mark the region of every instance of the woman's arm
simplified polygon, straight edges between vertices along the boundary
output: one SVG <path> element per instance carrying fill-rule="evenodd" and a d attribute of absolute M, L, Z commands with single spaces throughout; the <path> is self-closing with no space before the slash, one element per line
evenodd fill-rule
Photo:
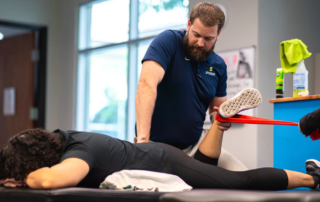
<path fill-rule="evenodd" d="M 25 181 L 28 186 L 33 189 L 52 189 L 68 187 L 75 186 L 89 173 L 90 168 L 87 162 L 83 160 L 76 158 L 69 158 L 58 164 L 51 167 L 51 168 L 47 167 L 41 168 L 31 173 L 26 177 Z"/>

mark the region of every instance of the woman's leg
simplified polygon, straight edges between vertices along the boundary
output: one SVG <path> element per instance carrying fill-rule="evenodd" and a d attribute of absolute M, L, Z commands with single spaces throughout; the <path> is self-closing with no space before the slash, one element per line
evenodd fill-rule
<path fill-rule="evenodd" d="M 239 111 L 256 107 L 261 103 L 262 99 L 260 92 L 257 89 L 249 88 L 241 91 L 235 96 L 229 100 L 220 105 L 220 110 L 218 107 L 214 107 L 215 111 L 219 110 L 219 114 L 223 117 L 227 118 L 232 116 L 238 113 Z M 220 130 L 218 126 L 218 121 L 215 120 L 211 126 L 209 131 L 201 143 L 197 152 L 196 153 L 194 158 L 206 163 L 213 165 L 217 165 L 218 160 L 221 153 L 221 148 L 223 135 L 223 131 Z M 211 160 L 206 158 L 211 158 Z"/>
<path fill-rule="evenodd" d="M 234 171 L 229 171 L 219 167 L 203 163 L 188 156 L 178 149 L 168 145 L 165 146 L 170 153 L 174 163 L 174 174 L 178 176 L 191 186 L 195 188 L 210 188 L 233 189 L 260 190 L 282 190 L 300 187 L 308 187 L 313 188 L 315 185 L 312 175 L 304 174 L 292 171 L 286 171 L 281 169 L 271 168 L 263 168 L 245 171 L 236 172 Z"/>
<path fill-rule="evenodd" d="M 218 160 L 221 152 L 221 148 L 223 133 L 218 127 L 218 125 L 217 121 L 214 121 L 214 122 L 210 128 L 210 129 L 200 144 L 199 147 L 194 156 L 194 159 L 201 161 L 201 162 L 206 163 L 212 165 L 216 165 L 218 164 Z"/>
<path fill-rule="evenodd" d="M 287 189 L 291 189 L 299 187 L 306 187 L 313 188 L 315 187 L 315 183 L 314 178 L 310 175 L 298 172 L 286 170 L 284 171 L 287 173 L 288 179 L 288 185 Z"/>
<path fill-rule="evenodd" d="M 220 130 L 218 126 L 218 122 L 214 121 L 209 130 L 201 142 L 197 151 L 195 152 L 194 159 L 198 160 L 204 163 L 206 163 L 212 165 L 217 165 L 228 170 L 239 171 L 243 171 L 248 170 L 241 162 L 228 152 L 221 147 L 222 143 L 223 135 L 223 131 Z"/>
<path fill-rule="evenodd" d="M 197 152 L 201 154 L 200 158 L 194 158 L 202 161 L 202 162 L 192 159 L 179 150 L 170 146 L 166 146 L 171 154 L 174 162 L 174 173 L 182 178 L 187 183 L 195 188 L 221 188 L 240 189 L 263 190 L 279 190 L 290 189 L 298 187 L 308 187 L 312 188 L 315 187 L 315 179 L 310 175 L 304 174 L 292 171 L 288 171 L 272 168 L 264 168 L 240 172 L 232 172 L 209 164 L 215 165 L 215 160 L 219 158 L 221 150 L 223 132 L 218 127 L 217 122 L 214 122 L 205 138 L 201 143 Z"/>
<path fill-rule="evenodd" d="M 208 132 L 199 146 L 199 148 L 198 150 L 204 155 L 210 158 L 214 158 L 218 159 L 220 155 L 223 136 L 223 131 L 220 130 L 218 126 L 218 122 L 216 121 L 214 121 Z"/>
<path fill-rule="evenodd" d="M 210 164 L 213 165 L 218 165 L 218 166 L 228 170 L 235 171 L 244 171 L 249 169 L 233 155 L 222 147 L 221 146 L 221 150 L 219 158 L 209 160 L 209 162 L 200 157 L 199 156 L 200 151 L 198 150 L 199 146 L 202 142 L 209 130 L 208 129 L 204 129 L 200 138 L 197 144 L 190 148 L 183 150 L 182 151 L 187 154 L 187 155 L 196 159 L 204 163 Z M 201 153 L 200 156 L 202 156 Z M 195 154 L 198 153 L 197 155 Z M 206 159 L 208 158 L 207 156 Z"/>

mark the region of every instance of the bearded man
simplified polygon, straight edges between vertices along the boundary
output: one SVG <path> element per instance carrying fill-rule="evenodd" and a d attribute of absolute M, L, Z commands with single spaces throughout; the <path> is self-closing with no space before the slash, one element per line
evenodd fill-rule
<path fill-rule="evenodd" d="M 208 108 L 211 116 L 211 121 L 214 121 L 215 112 L 214 107 L 218 107 L 227 100 L 226 95 L 227 68 L 223 59 L 214 52 L 215 45 L 219 38 L 225 19 L 224 14 L 219 7 L 211 3 L 199 3 L 191 11 L 186 30 L 187 31 L 167 30 L 159 34 L 151 43 L 142 61 L 142 66 L 141 75 L 139 80 L 135 102 L 136 110 L 136 135 L 135 142 L 142 143 L 151 141 L 169 144 L 178 148 L 186 152 L 189 156 L 200 155 L 204 152 L 207 153 L 216 149 L 213 142 L 216 142 L 215 137 L 206 136 L 207 131 L 203 129 L 206 112 Z M 246 167 L 239 161 L 232 156 L 227 154 L 226 164 L 231 159 L 233 162 L 231 166 L 221 166 L 228 169 L 235 170 L 246 170 Z M 219 122 L 219 129 L 223 131 L 229 130 L 231 123 Z M 205 138 L 211 140 L 212 144 L 207 144 L 199 148 L 200 153 L 196 153 L 200 143 Z M 226 152 L 222 151 L 220 161 Z"/>

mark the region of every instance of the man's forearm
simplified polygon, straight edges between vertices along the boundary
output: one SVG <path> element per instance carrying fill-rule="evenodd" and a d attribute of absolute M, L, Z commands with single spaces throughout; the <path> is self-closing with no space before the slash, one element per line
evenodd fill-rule
<path fill-rule="evenodd" d="M 137 129 L 138 142 L 148 142 L 150 137 L 150 132 L 152 115 L 154 110 L 155 103 L 157 94 L 157 90 L 156 86 L 149 85 L 147 82 L 139 82 L 136 97 L 135 103 L 136 107 L 136 111 Z"/>

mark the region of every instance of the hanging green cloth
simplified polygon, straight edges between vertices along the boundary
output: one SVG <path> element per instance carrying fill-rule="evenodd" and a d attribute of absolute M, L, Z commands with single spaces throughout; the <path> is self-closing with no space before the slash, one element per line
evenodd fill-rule
<path fill-rule="evenodd" d="M 281 66 L 283 70 L 284 73 L 294 73 L 296 72 L 297 64 L 301 61 L 311 56 L 311 52 L 308 52 L 307 47 L 301 40 L 297 39 L 294 39 L 290 40 L 284 41 L 280 43 L 280 56 Z"/>

